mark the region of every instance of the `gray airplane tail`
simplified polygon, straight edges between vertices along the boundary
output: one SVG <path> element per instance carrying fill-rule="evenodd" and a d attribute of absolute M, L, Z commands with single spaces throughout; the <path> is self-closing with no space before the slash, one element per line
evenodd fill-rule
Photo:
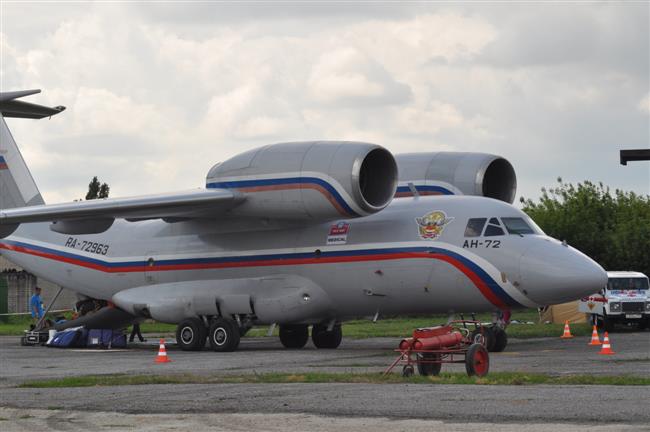
<path fill-rule="evenodd" d="M 44 204 L 44 201 L 32 176 L 18 148 L 6 123 L 5 118 L 17 118 L 38 119 L 51 116 L 59 113 L 66 108 L 61 106 L 53 108 L 17 100 L 23 97 L 40 93 L 40 89 L 11 92 L 0 92 L 0 210 L 21 207 Z"/>

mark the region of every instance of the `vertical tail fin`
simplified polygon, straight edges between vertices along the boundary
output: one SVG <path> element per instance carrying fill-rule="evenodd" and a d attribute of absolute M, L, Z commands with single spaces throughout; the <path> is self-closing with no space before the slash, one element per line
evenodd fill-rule
<path fill-rule="evenodd" d="M 52 108 L 15 100 L 19 98 L 40 92 L 40 90 L 25 91 L 0 93 L 0 209 L 5 209 L 44 204 L 43 199 L 33 178 L 17 146 L 5 121 L 5 117 L 26 118 L 36 119 L 54 115 L 64 110 L 64 106 Z"/>

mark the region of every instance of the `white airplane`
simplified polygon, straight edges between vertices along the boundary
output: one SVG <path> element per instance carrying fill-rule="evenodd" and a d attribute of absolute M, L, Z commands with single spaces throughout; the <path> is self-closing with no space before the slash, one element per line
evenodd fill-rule
<path fill-rule="evenodd" d="M 177 342 L 184 350 L 201 350 L 208 341 L 214 351 L 235 351 L 241 335 L 253 325 L 278 323 L 284 347 L 302 348 L 310 337 L 317 348 L 338 348 L 342 335 L 340 322 L 354 317 L 402 314 L 462 313 L 536 307 L 580 298 L 600 289 L 607 281 L 606 273 L 596 262 L 564 243 L 547 236 L 526 214 L 511 205 L 516 191 L 516 176 L 509 161 L 493 155 L 470 153 L 417 153 L 394 156 L 379 145 L 357 142 L 304 142 L 275 144 L 245 152 L 216 165 L 208 172 L 205 188 L 180 193 L 46 205 L 3 119 L 0 126 L 0 253 L 32 273 L 79 293 L 81 312 L 104 306 L 73 323 L 118 327 L 145 318 L 177 324 Z M 3 117 L 42 118 L 62 112 L 63 107 L 50 108 L 16 100 L 39 91 L 0 93 L 0 109 Z M 499 349 L 505 348 L 506 334 L 497 328 L 491 331 Z"/>

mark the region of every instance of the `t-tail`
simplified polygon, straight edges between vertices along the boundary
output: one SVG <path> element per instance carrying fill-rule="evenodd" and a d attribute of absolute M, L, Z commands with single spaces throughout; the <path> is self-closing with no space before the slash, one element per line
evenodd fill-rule
<path fill-rule="evenodd" d="M 18 148 L 4 118 L 15 118 L 38 119 L 51 116 L 59 113 L 66 108 L 62 106 L 48 107 L 18 100 L 23 97 L 40 93 L 40 89 L 11 92 L 0 92 L 0 210 L 45 204 L 34 180 Z M 0 227 L 0 238 L 9 233 L 5 231 L 12 231 L 17 227 L 4 225 Z"/>

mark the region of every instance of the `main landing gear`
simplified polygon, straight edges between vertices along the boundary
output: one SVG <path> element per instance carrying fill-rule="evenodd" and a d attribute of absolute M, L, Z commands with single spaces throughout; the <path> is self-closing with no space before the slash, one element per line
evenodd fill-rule
<path fill-rule="evenodd" d="M 178 324 L 176 332 L 177 345 L 184 351 L 198 351 L 202 350 L 206 343 L 206 339 L 213 350 L 217 352 L 230 352 L 236 350 L 240 342 L 241 329 L 237 322 L 228 318 L 218 317 L 211 319 L 208 327 L 201 318 L 195 317 L 185 319 Z"/>
<path fill-rule="evenodd" d="M 327 325 L 313 325 L 311 334 L 313 345 L 320 349 L 336 349 L 340 344 L 342 340 L 342 332 L 340 324 L 335 324 L 330 330 Z M 301 348 L 306 345 L 308 338 L 308 325 L 280 325 L 280 340 L 284 347 L 292 349 Z"/>

